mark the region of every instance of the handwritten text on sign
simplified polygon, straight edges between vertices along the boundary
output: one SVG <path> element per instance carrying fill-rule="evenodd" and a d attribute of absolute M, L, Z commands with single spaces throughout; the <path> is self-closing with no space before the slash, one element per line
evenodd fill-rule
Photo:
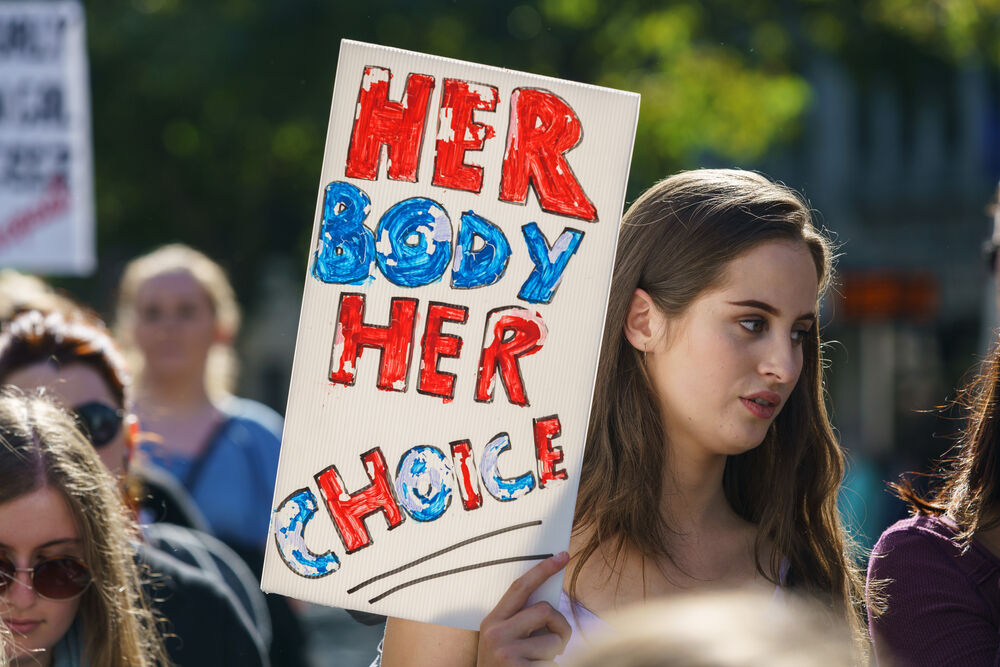
<path fill-rule="evenodd" d="M 0 265 L 45 273 L 88 273 L 94 268 L 94 224 L 89 97 L 83 10 L 78 2 L 59 0 L 50 2 L 13 1 L 0 3 Z"/>
<path fill-rule="evenodd" d="M 307 599 L 473 628 L 524 564 L 566 547 L 637 105 L 635 96 L 474 65 L 346 42 L 341 53 L 308 281 L 305 290 L 272 527 L 274 536 L 264 586 Z M 470 599 L 427 601 L 429 582 L 459 577 Z M 612 109 L 624 120 L 615 132 L 598 132 L 597 118 Z M 385 579 L 384 590 L 354 601 L 352 594 Z M 349 570 L 351 582 L 336 582 L 326 575 Z M 618 162 L 614 178 L 608 176 L 606 162 Z M 270 565 L 279 561 L 297 580 Z M 378 351 L 377 362 L 364 356 L 365 350 Z M 322 506 L 330 522 L 317 521 Z"/>

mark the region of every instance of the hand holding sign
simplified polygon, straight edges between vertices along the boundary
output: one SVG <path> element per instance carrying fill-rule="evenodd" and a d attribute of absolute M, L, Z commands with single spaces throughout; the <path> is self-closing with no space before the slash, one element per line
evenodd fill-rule
<path fill-rule="evenodd" d="M 527 600 L 542 584 L 561 570 L 569 560 L 568 552 L 561 552 L 537 564 L 513 583 L 490 614 L 483 621 L 479 632 L 478 667 L 505 667 L 524 664 L 528 661 L 552 660 L 562 652 L 570 638 L 571 630 L 570 625 L 560 612 L 544 601 L 526 607 Z"/>

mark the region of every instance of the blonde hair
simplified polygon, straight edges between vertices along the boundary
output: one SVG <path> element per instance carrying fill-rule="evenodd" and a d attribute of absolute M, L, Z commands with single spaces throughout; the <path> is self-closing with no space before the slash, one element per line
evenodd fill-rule
<path fill-rule="evenodd" d="M 680 595 L 669 599 L 636 606 L 608 619 L 610 627 L 605 633 L 592 635 L 586 649 L 569 657 L 568 667 L 850 667 L 859 663 L 849 628 L 842 617 L 835 616 L 815 603 L 801 598 L 774 601 L 771 594 L 741 590 Z"/>
<path fill-rule="evenodd" d="M 57 312 L 66 314 L 78 312 L 90 313 L 87 309 L 79 305 L 63 293 L 57 291 L 38 277 L 28 274 L 21 273 L 13 269 L 0 269 L 0 324 L 5 324 L 18 315 L 31 310 L 38 310 L 46 313 Z"/>
<path fill-rule="evenodd" d="M 8 653 L 9 649 L 12 654 L 13 642 L 13 638 L 5 623 L 0 622 L 0 667 L 9 667 L 11 658 Z"/>
<path fill-rule="evenodd" d="M 27 396 L 11 387 L 0 392 L 0 505 L 47 486 L 60 493 L 65 500 L 79 529 L 84 558 L 93 575 L 93 583 L 82 596 L 77 614 L 83 625 L 84 655 L 88 664 L 110 667 L 141 667 L 169 664 L 154 616 L 143 596 L 132 543 L 137 540 L 137 527 L 123 503 L 114 480 L 103 466 L 96 452 L 84 435 L 77 429 L 70 415 L 42 396 Z"/>
<path fill-rule="evenodd" d="M 210 396 L 217 398 L 233 393 L 238 371 L 238 363 L 231 342 L 239 330 L 241 314 L 232 286 L 223 268 L 205 254 L 186 245 L 176 243 L 163 246 L 147 254 L 131 260 L 125 268 L 119 288 L 116 322 L 116 333 L 137 376 L 141 377 L 143 366 L 141 355 L 137 352 L 132 332 L 135 318 L 135 303 L 139 290 L 148 280 L 161 275 L 182 272 L 188 273 L 205 292 L 225 341 L 213 344 L 206 363 L 205 384 Z"/>

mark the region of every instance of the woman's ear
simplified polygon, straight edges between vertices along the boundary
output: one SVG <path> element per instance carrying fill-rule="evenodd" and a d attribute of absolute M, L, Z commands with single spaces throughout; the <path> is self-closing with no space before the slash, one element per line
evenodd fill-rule
<path fill-rule="evenodd" d="M 233 335 L 229 330 L 217 321 L 216 320 L 213 343 L 225 346 L 231 345 L 233 341 Z"/>
<path fill-rule="evenodd" d="M 125 415 L 123 419 L 124 435 L 124 449 L 125 465 L 124 469 L 127 471 L 137 445 L 140 439 L 140 426 L 138 418 L 135 414 L 129 411 Z"/>
<path fill-rule="evenodd" d="M 664 332 L 665 319 L 647 292 L 640 288 L 636 288 L 632 296 L 625 320 L 624 329 L 625 336 L 632 346 L 638 350 L 643 351 L 653 347 L 655 340 L 661 337 Z"/>

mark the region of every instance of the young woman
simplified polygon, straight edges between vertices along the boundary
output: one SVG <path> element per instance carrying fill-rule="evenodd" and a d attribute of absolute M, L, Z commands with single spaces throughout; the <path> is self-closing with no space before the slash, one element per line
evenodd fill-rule
<path fill-rule="evenodd" d="M 808 209 L 795 193 L 750 171 L 702 170 L 678 174 L 655 185 L 631 206 L 622 223 L 569 553 L 542 562 L 514 583 L 476 633 L 392 619 L 387 622 L 382 665 L 495 665 L 550 659 L 601 621 L 600 617 L 624 606 L 696 588 L 746 586 L 798 591 L 819 598 L 860 633 L 860 579 L 835 506 L 844 464 L 824 407 L 817 303 L 831 280 L 831 246 L 813 225 Z M 543 603 L 523 608 L 529 593 L 569 562 L 559 611 Z"/>
<path fill-rule="evenodd" d="M 119 335 L 138 372 L 135 408 L 144 430 L 157 435 L 139 444 L 155 465 L 169 472 L 187 491 L 209 524 L 212 533 L 239 554 L 257 576 L 261 572 L 277 469 L 282 423 L 280 416 L 262 404 L 232 395 L 236 359 L 231 345 L 239 327 L 240 315 L 234 292 L 222 268 L 204 254 L 181 244 L 172 244 L 131 261 L 125 269 L 120 288 L 117 323 Z M 271 594 L 267 602 L 273 626 L 271 657 L 274 663 L 292 667 L 305 664 L 303 628 L 285 599 Z"/>
<path fill-rule="evenodd" d="M 12 651 L 14 665 L 138 667 L 168 663 L 152 614 L 143 601 L 131 544 L 137 530 L 120 498 L 113 478 L 106 472 L 92 446 L 75 426 L 73 418 L 48 401 L 8 392 L 0 393 L 0 619 L 13 636 Z"/>
<path fill-rule="evenodd" d="M 122 279 L 118 309 L 118 335 L 137 372 L 136 411 L 145 431 L 157 434 L 155 439 L 139 443 L 155 463 L 173 474 L 189 492 L 216 536 L 230 545 L 258 570 L 267 533 L 280 443 L 281 420 L 278 415 L 261 404 L 231 396 L 235 359 L 231 344 L 238 330 L 240 314 L 233 291 L 221 267 L 202 253 L 175 243 L 129 262 Z"/>
<path fill-rule="evenodd" d="M 968 413 L 954 456 L 941 467 L 936 486 L 929 494 L 922 494 L 905 478 L 892 486 L 914 515 L 893 525 L 882 534 L 871 555 L 868 572 L 870 631 L 877 659 L 888 664 L 1000 665 L 1000 471 L 1000 431 L 996 422 L 1000 417 L 1000 345 L 996 345 L 973 380 L 960 393 L 957 401 Z"/>
<path fill-rule="evenodd" d="M 175 526 L 156 524 L 143 530 L 144 543 L 136 545 L 137 556 L 152 574 L 143 584 L 147 597 L 170 625 L 171 633 L 164 641 L 170 658 L 179 664 L 195 666 L 233 663 L 248 666 L 266 664 L 266 647 L 271 630 L 264 597 L 258 590 L 257 579 L 231 550 L 209 536 Z M 15 318 L 0 335 L 0 384 L 11 384 L 27 392 L 42 391 L 72 411 L 102 462 L 115 477 L 133 480 L 129 459 L 139 426 L 130 410 L 130 379 L 122 355 L 102 324 L 82 314 L 74 316 L 30 311 Z M 128 483 L 132 493 L 145 488 L 145 484 Z"/>

